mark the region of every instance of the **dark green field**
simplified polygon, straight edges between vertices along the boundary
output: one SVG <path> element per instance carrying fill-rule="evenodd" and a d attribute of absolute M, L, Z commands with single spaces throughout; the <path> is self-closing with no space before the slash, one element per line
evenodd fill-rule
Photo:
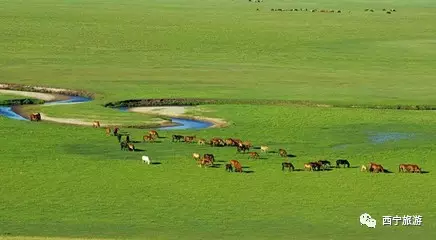
<path fill-rule="evenodd" d="M 136 113 L 125 113 L 102 107 L 105 103 L 129 99 L 182 97 L 193 98 L 246 99 L 247 104 L 206 105 L 195 111 L 197 115 L 226 119 L 230 127 L 196 130 L 158 131 L 164 137 L 157 143 L 137 143 L 136 147 L 146 152 L 121 152 L 116 138 L 106 136 L 103 129 L 59 124 L 46 121 L 36 123 L 0 118 L 0 239 L 90 238 L 127 239 L 309 239 L 313 240 L 384 239 L 432 239 L 436 238 L 435 169 L 434 153 L 436 136 L 436 120 L 434 111 L 415 111 L 388 109 L 367 109 L 361 107 L 374 105 L 390 108 L 400 105 L 419 106 L 436 105 L 436 39 L 436 2 L 428 0 L 407 1 L 403 0 L 380 1 L 366 0 L 267 1 L 252 4 L 247 1 L 153 0 L 58 1 L 50 0 L 0 1 L 0 83 L 15 83 L 95 92 L 95 100 L 84 104 L 44 107 L 27 105 L 28 111 L 37 111 L 56 117 L 134 124 L 151 121 L 155 116 Z M 320 172 L 281 172 L 281 163 L 287 160 L 273 153 L 261 155 L 262 159 L 252 160 L 230 147 L 220 148 L 171 142 L 171 134 L 195 135 L 199 138 L 233 137 L 252 142 L 255 146 L 268 145 L 272 150 L 285 149 L 297 157 L 288 159 L 299 169 L 308 161 L 345 158 L 351 162 L 352 168 Z M 213 153 L 223 165 L 232 159 L 238 159 L 249 173 L 228 173 L 222 168 L 199 168 L 191 156 L 193 152 Z M 423 226 L 382 226 L 383 215 L 423 215 Z M 318 107 L 290 104 L 248 104 L 248 100 L 300 100 L 322 105 Z M 370 162 L 380 163 L 394 173 L 376 174 L 360 172 L 360 166 Z M 277 12 L 270 8 L 340 9 L 343 13 Z M 429 174 L 398 174 L 399 163 L 416 163 Z M 359 216 L 365 211 L 378 221 L 375 230 L 359 224 Z M 133 140 L 140 140 L 147 130 L 123 129 L 131 133 Z M 142 154 L 161 164 L 147 165 L 140 162 Z M 322 107 L 331 104 L 345 106 L 357 105 L 361 108 Z M 387 15 L 382 8 L 397 10 Z M 12 98 L 0 94 L 0 100 Z"/>

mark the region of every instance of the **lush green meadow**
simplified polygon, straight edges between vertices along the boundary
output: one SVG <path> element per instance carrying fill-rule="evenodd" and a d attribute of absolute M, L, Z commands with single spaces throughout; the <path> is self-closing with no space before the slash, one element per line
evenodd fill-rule
<path fill-rule="evenodd" d="M 436 132 L 434 111 L 409 111 L 314 107 L 286 105 L 233 105 L 204 105 L 203 116 L 223 118 L 231 124 L 228 128 L 170 131 L 159 131 L 166 137 L 153 144 L 138 143 L 137 147 L 146 152 L 122 152 L 115 138 L 105 136 L 104 130 L 44 122 L 26 122 L 0 118 L 0 227 L 0 239 L 9 239 L 15 236 L 150 239 L 407 239 L 432 239 L 436 238 L 435 171 L 434 153 Z M 87 119 L 98 117 L 109 120 L 136 123 L 154 118 L 136 113 L 124 113 L 101 107 L 106 102 L 140 98 L 193 97 L 206 98 L 304 100 L 327 104 L 431 104 L 435 103 L 436 47 L 436 2 L 428 0 L 407 1 L 403 0 L 377 1 L 344 0 L 286 1 L 271 0 L 259 3 L 244 1 L 109 0 L 75 1 L 31 0 L 27 1 L 0 1 L 0 82 L 67 88 L 96 93 L 94 102 L 67 106 L 27 107 L 53 116 Z M 175 133 L 203 137 L 235 137 L 275 149 L 284 148 L 298 157 L 288 159 L 298 168 L 311 160 L 348 158 L 353 168 L 319 172 L 282 172 L 280 163 L 285 160 L 274 154 L 262 154 L 263 159 L 250 160 L 232 148 L 214 148 L 194 144 L 172 143 L 169 137 Z M 223 168 L 200 169 L 190 157 L 193 152 L 214 153 L 221 164 L 236 158 L 252 173 L 226 173 Z M 422 227 L 381 226 L 382 215 L 423 215 Z M 379 162 L 394 173 L 386 174 L 360 173 L 358 167 L 371 161 Z M 271 8 L 341 9 L 342 13 L 329 14 L 305 12 L 270 12 Z M 417 163 L 429 174 L 397 174 L 398 163 Z M 392 133 L 409 134 L 409 138 L 376 143 L 371 138 Z M 374 230 L 360 225 L 358 217 L 365 212 L 373 216 L 378 224 Z M 145 153 L 161 164 L 145 165 L 139 161 Z M 145 130 L 128 129 L 134 140 L 139 140 Z M 398 11 L 390 15 L 382 12 L 381 8 L 394 8 Z M 364 12 L 365 7 L 376 9 L 374 13 Z"/>

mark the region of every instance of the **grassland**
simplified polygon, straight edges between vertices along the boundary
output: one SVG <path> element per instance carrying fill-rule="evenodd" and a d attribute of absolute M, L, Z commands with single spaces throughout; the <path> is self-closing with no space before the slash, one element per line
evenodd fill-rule
<path fill-rule="evenodd" d="M 212 149 L 207 146 L 173 143 L 165 137 L 160 143 L 136 145 L 160 164 L 147 166 L 138 161 L 144 152 L 121 152 L 115 137 L 106 137 L 103 130 L 44 122 L 32 123 L 0 118 L 0 183 L 0 235 L 13 236 L 148 239 L 396 239 L 434 239 L 436 235 L 435 181 L 433 176 L 436 163 L 432 160 L 436 122 L 433 111 L 408 111 L 310 107 L 274 105 L 227 104 L 202 106 L 204 116 L 224 118 L 232 124 L 228 128 L 163 132 L 167 137 L 175 133 L 205 137 L 235 137 L 252 141 L 255 145 L 266 144 L 274 149 L 284 148 L 298 157 L 290 159 L 298 169 L 309 160 L 347 158 L 354 167 L 374 160 L 395 172 L 399 163 L 415 162 L 430 174 L 365 174 L 354 168 L 320 172 L 281 172 L 280 164 L 283 160 L 273 153 L 260 160 L 249 160 L 231 148 Z M 96 94 L 94 102 L 68 106 L 36 107 L 44 113 L 75 118 L 99 116 L 126 121 L 142 121 L 153 117 L 134 113 L 124 118 L 123 113 L 101 107 L 106 102 L 140 98 L 192 97 L 205 98 L 306 100 L 329 104 L 431 104 L 435 102 L 436 24 L 436 2 L 428 0 L 413 1 L 395 0 L 382 2 L 350 0 L 330 1 L 268 1 L 258 4 L 241 1 L 177 1 L 173 0 L 127 1 L 73 1 L 36 0 L 32 1 L 0 1 L 0 82 L 6 82 L 85 90 Z M 220 162 L 238 158 L 251 174 L 226 173 L 223 169 L 199 169 L 190 157 L 193 152 L 214 153 Z M 381 215 L 423 215 L 424 227 L 381 227 Z M 295 8 L 342 9 L 342 14 L 271 12 L 269 8 Z M 412 138 L 375 144 L 371 140 L 372 134 L 398 132 L 412 134 Z M 378 220 L 375 230 L 360 226 L 358 216 L 366 211 Z M 363 12 L 364 8 L 395 8 L 398 12 L 388 15 L 379 10 L 373 13 Z M 145 131 L 129 129 L 134 139 L 139 139 Z"/>

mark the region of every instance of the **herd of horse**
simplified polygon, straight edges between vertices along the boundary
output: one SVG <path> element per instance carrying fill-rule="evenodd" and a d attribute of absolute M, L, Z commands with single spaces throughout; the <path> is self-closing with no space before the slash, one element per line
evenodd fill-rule
<path fill-rule="evenodd" d="M 261 155 L 257 152 L 249 150 L 254 146 L 249 142 L 234 138 L 230 138 L 224 139 L 216 137 L 209 140 L 203 139 L 204 138 L 199 139 L 195 136 L 172 135 L 172 142 L 196 143 L 200 145 L 204 145 L 208 144 L 212 147 L 236 147 L 236 153 L 248 153 L 248 159 L 259 159 Z M 107 126 L 106 131 L 106 135 L 111 135 L 116 136 L 120 145 L 121 150 L 136 151 L 135 147 L 128 134 L 119 134 L 119 128 L 115 127 L 113 130 Z M 211 153 L 206 153 L 202 155 L 196 152 L 192 154 L 192 158 L 196 161 L 199 167 L 210 167 L 215 166 L 215 156 Z M 327 160 L 320 160 L 318 161 L 305 163 L 302 169 L 309 171 L 322 171 L 330 169 L 332 166 L 331 162 Z M 381 164 L 371 162 L 367 165 L 362 165 L 360 170 L 376 173 L 382 173 L 387 172 Z M 399 164 L 399 172 L 410 173 L 422 173 L 421 168 L 415 164 Z M 225 166 L 225 170 L 231 172 L 243 172 L 242 164 L 237 160 L 231 159 Z M 156 130 L 150 130 L 147 135 L 143 135 L 143 142 L 152 142 L 161 137 Z M 342 165 L 345 168 L 350 168 L 350 162 L 346 159 L 339 159 L 335 161 L 336 168 L 341 168 Z M 281 163 L 282 170 L 294 171 L 295 167 L 290 161 Z M 287 158 L 290 156 L 285 149 L 278 149 L 277 153 L 281 157 Z M 261 153 L 271 153 L 269 146 L 260 146 Z M 143 156 L 143 161 L 150 164 L 149 156 Z M 94 122 L 93 127 L 99 127 L 99 122 Z M 123 135 L 126 139 L 121 139 Z"/>

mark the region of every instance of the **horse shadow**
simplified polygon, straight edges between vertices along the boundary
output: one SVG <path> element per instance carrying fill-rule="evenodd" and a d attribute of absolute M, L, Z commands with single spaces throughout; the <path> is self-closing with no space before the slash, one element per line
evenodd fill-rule
<path fill-rule="evenodd" d="M 243 169 L 247 169 L 251 167 L 248 166 L 242 166 Z"/>
<path fill-rule="evenodd" d="M 246 171 L 242 171 L 245 173 L 250 174 L 255 172 L 256 171 L 248 170 Z"/>
<path fill-rule="evenodd" d="M 255 147 L 251 147 L 254 149 L 261 149 L 261 147 L 253 146 Z"/>
<path fill-rule="evenodd" d="M 261 159 L 264 160 L 269 158 L 266 157 L 260 157 L 257 159 Z"/>
<path fill-rule="evenodd" d="M 160 139 L 164 139 L 168 137 L 159 136 L 158 138 Z"/>
<path fill-rule="evenodd" d="M 421 171 L 421 174 L 427 174 L 431 172 L 428 171 Z"/>
<path fill-rule="evenodd" d="M 288 154 L 287 157 L 292 158 L 297 157 L 297 156 L 292 154 Z"/>
<path fill-rule="evenodd" d="M 387 173 L 390 174 L 395 173 L 387 169 L 384 169 L 383 173 Z"/>
<path fill-rule="evenodd" d="M 142 143 L 142 141 L 129 141 L 132 143 Z"/>
<path fill-rule="evenodd" d="M 271 151 L 266 152 L 269 153 L 274 153 L 272 154 L 277 153 L 279 152 L 273 150 Z"/>
<path fill-rule="evenodd" d="M 158 141 L 152 141 L 146 143 L 162 143 L 162 141 L 156 140 Z"/>
<path fill-rule="evenodd" d="M 216 162 L 224 163 L 226 161 L 221 160 L 219 160 L 217 161 Z"/>
<path fill-rule="evenodd" d="M 215 163 L 211 166 L 209 167 L 214 168 L 219 168 L 223 165 L 221 164 L 215 164 Z"/>
<path fill-rule="evenodd" d="M 162 163 L 160 162 L 151 162 L 152 165 L 160 165 Z"/>
<path fill-rule="evenodd" d="M 295 169 L 292 171 L 300 172 L 301 171 L 305 171 L 303 169 L 297 168 L 299 169 Z"/>
<path fill-rule="evenodd" d="M 133 151 L 136 152 L 144 152 L 146 150 L 141 149 L 137 149 L 137 148 Z"/>

